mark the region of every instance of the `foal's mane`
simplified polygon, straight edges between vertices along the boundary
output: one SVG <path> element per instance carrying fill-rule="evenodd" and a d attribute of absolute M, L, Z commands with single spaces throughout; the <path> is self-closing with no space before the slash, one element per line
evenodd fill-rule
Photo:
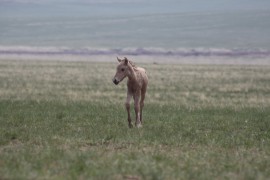
<path fill-rule="evenodd" d="M 137 67 L 134 62 L 129 60 L 129 64 L 130 63 L 132 67 L 136 68 Z"/>
<path fill-rule="evenodd" d="M 138 71 L 138 68 L 135 64 L 135 63 L 129 60 L 129 62 L 132 67 L 135 71 Z"/>

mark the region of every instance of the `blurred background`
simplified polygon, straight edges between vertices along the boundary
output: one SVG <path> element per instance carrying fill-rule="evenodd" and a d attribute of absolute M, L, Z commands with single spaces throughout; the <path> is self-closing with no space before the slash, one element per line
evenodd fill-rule
<path fill-rule="evenodd" d="M 166 0 L 86 0 L 0 0 L 0 57 L 14 54 L 27 55 L 93 55 L 142 55 L 169 56 L 173 55 L 180 56 L 208 56 L 212 55 L 227 56 L 255 55 L 270 56 L 270 1 L 265 0 Z"/>

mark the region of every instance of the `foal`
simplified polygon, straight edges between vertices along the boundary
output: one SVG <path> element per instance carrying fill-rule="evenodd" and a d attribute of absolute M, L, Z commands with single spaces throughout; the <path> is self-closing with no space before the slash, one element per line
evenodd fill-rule
<path fill-rule="evenodd" d="M 133 96 L 134 102 L 134 107 L 136 116 L 136 120 L 135 124 L 138 128 L 142 126 L 142 111 L 144 104 L 145 94 L 147 89 L 148 79 L 145 69 L 138 67 L 135 66 L 133 62 L 128 60 L 126 57 L 122 60 L 117 57 L 118 62 L 119 60 L 119 65 L 117 66 L 116 73 L 113 79 L 112 80 L 115 85 L 119 84 L 125 77 L 128 77 L 127 86 L 127 96 L 125 105 L 128 115 L 128 119 L 129 127 L 132 128 L 131 118 L 130 113 L 130 101 Z"/>

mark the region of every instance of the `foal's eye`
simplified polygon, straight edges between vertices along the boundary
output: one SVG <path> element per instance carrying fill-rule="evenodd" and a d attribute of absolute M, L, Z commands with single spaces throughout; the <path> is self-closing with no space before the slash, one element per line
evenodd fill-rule
<path fill-rule="evenodd" d="M 121 70 L 122 72 L 126 70 L 124 69 L 123 67 Z"/>

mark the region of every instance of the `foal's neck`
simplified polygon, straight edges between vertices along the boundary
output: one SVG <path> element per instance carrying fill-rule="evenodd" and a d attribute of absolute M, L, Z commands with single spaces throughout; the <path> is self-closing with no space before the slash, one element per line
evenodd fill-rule
<path fill-rule="evenodd" d="M 128 67 L 129 66 L 130 75 L 128 77 L 130 81 L 132 81 L 136 82 L 137 81 L 137 77 L 135 71 L 131 65 L 129 63 Z"/>

